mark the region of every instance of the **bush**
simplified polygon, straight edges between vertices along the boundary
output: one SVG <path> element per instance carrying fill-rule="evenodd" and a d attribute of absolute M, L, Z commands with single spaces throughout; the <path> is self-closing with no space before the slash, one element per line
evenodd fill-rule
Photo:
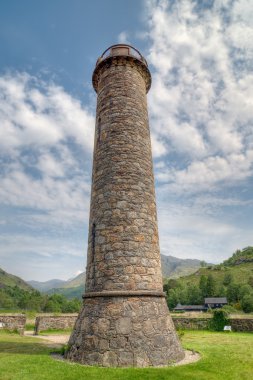
<path fill-rule="evenodd" d="M 224 326 L 228 324 L 228 314 L 225 310 L 221 309 L 215 309 L 213 312 L 213 316 L 210 322 L 210 329 L 216 331 L 222 331 L 224 330 Z"/>
<path fill-rule="evenodd" d="M 222 310 L 226 312 L 228 314 L 226 315 L 231 314 L 238 312 L 237 309 L 230 305 L 226 305 L 222 307 Z"/>

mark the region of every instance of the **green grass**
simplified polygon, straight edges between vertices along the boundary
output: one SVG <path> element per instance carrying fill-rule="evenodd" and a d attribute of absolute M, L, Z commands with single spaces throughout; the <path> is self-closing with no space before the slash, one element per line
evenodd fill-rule
<path fill-rule="evenodd" d="M 202 358 L 199 362 L 179 367 L 138 369 L 120 369 L 89 367 L 54 360 L 49 354 L 52 349 L 44 345 L 41 340 L 28 337 L 21 337 L 16 334 L 0 332 L 0 380 L 53 380 L 57 379 L 66 380 L 83 379 L 92 380 L 96 379 L 111 380 L 121 379 L 128 380 L 197 380 L 252 380 L 253 356 L 253 334 L 241 333 L 215 333 L 203 331 L 187 331 L 183 337 L 183 346 L 201 352 Z"/>

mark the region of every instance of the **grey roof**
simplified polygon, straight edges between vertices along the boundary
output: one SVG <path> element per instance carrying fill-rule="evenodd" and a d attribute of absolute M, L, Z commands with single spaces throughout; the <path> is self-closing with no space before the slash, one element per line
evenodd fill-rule
<path fill-rule="evenodd" d="M 204 305 L 183 305 L 179 304 L 173 309 L 176 310 L 193 310 L 191 309 L 200 310 L 206 310 L 206 309 Z"/>
<path fill-rule="evenodd" d="M 227 304 L 227 298 L 225 297 L 212 297 L 208 298 L 205 298 L 205 304 Z"/>

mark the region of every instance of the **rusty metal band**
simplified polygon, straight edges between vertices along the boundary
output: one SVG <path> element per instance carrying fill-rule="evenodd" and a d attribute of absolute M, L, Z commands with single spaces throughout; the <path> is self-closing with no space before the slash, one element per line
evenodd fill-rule
<path fill-rule="evenodd" d="M 84 299 L 88 298 L 101 297 L 141 297 L 145 296 L 150 297 L 165 297 L 165 293 L 161 291 L 107 291 L 105 292 L 92 292 L 86 293 L 81 297 Z"/>

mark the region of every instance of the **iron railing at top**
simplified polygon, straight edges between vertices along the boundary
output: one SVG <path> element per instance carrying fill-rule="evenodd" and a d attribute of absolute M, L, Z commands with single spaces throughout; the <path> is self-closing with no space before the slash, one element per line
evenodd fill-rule
<path fill-rule="evenodd" d="M 104 51 L 102 55 L 98 58 L 96 65 L 97 65 L 102 61 L 110 57 L 119 56 L 128 56 L 136 58 L 141 61 L 148 67 L 146 59 L 141 55 L 141 54 L 138 50 L 130 45 L 124 44 L 117 44 L 111 46 Z"/>

